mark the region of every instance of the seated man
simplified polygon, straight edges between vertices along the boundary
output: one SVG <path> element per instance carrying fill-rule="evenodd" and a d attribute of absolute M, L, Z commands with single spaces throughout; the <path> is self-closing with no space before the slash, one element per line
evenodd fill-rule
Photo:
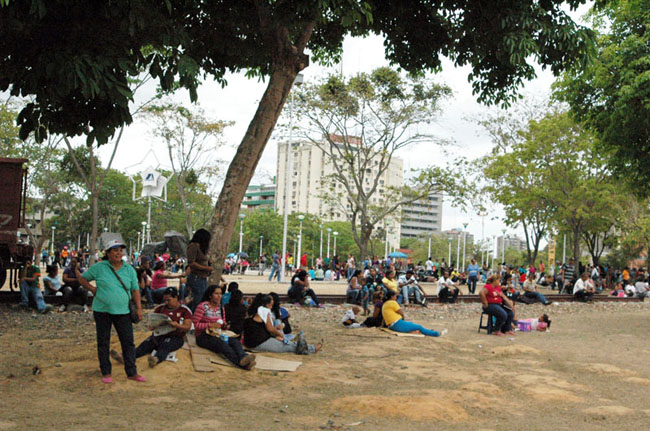
<path fill-rule="evenodd" d="M 64 296 L 66 292 L 70 292 L 70 303 L 75 299 L 84 307 L 84 313 L 89 311 L 87 304 L 89 296 L 89 291 L 81 286 L 76 276 L 76 270 L 78 266 L 81 274 L 85 271 L 78 263 L 77 258 L 72 257 L 69 266 L 65 268 L 63 275 L 63 288 L 65 289 Z"/>
<path fill-rule="evenodd" d="M 168 316 L 172 320 L 168 324 L 176 330 L 162 335 L 157 335 L 153 334 L 141 343 L 136 349 L 136 359 L 156 351 L 155 356 L 151 354 L 148 358 L 148 363 L 150 367 L 154 367 L 161 362 L 165 361 L 170 353 L 180 349 L 184 343 L 184 337 L 186 333 L 190 328 L 192 324 L 192 313 L 188 307 L 181 304 L 178 298 L 178 290 L 174 287 L 168 287 L 165 291 L 163 297 L 164 304 L 157 306 L 153 312 Z M 111 350 L 111 356 L 120 363 L 124 362 L 121 354 L 115 350 Z"/>
<path fill-rule="evenodd" d="M 414 274 L 413 270 L 409 269 L 405 275 L 400 275 L 398 282 L 399 287 L 401 290 L 405 305 L 408 305 L 410 296 L 413 295 L 415 296 L 415 302 L 424 306 L 426 306 L 426 300 L 419 286 Z"/>
<path fill-rule="evenodd" d="M 580 279 L 577 280 L 574 286 L 573 290 L 574 298 L 579 301 L 584 302 L 590 302 L 593 300 L 593 296 L 595 292 L 594 282 L 589 278 L 589 274 L 587 272 L 583 272 Z"/>
<path fill-rule="evenodd" d="M 453 282 L 449 277 L 449 273 L 446 269 L 438 281 L 438 289 L 437 294 L 441 303 L 455 303 L 459 294 L 459 289 L 457 286 L 458 282 Z"/>
<path fill-rule="evenodd" d="M 30 298 L 34 301 L 39 312 L 39 313 L 44 314 L 50 312 L 53 307 L 46 304 L 39 286 L 40 270 L 37 265 L 33 265 L 31 257 L 25 260 L 25 266 L 21 273 L 19 281 L 20 283 L 21 299 L 20 306 L 26 309 L 29 308 L 29 302 Z"/>
<path fill-rule="evenodd" d="M 537 288 L 537 285 L 535 281 L 535 273 L 529 273 L 527 279 L 523 284 L 524 296 L 538 301 L 542 302 L 542 304 L 547 305 L 551 304 L 552 302 L 547 300 L 544 295 L 539 292 Z"/>
<path fill-rule="evenodd" d="M 639 275 L 635 284 L 635 288 L 636 292 L 635 291 L 636 297 L 637 297 L 644 301 L 645 297 L 649 295 L 650 295 L 650 291 L 648 282 L 646 282 L 643 276 L 644 275 Z"/>

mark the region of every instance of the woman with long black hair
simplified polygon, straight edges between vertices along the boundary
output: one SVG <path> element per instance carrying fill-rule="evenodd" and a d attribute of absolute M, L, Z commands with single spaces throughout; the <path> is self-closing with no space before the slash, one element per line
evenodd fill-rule
<path fill-rule="evenodd" d="M 190 290 L 192 297 L 192 301 L 190 305 L 190 310 L 194 313 L 197 306 L 203 297 L 207 287 L 207 279 L 213 270 L 207 257 L 211 235 L 206 229 L 198 229 L 194 234 L 187 248 L 187 254 L 188 268 L 190 272 L 188 276 L 186 285 Z"/>

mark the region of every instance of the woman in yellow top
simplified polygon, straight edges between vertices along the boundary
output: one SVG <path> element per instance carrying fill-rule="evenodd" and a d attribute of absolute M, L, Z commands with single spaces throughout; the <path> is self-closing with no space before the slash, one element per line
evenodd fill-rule
<path fill-rule="evenodd" d="M 395 281 L 395 271 L 393 270 L 387 270 L 386 275 L 382 280 L 383 285 L 390 291 L 392 291 L 396 293 L 394 294 L 398 294 L 398 283 L 396 279 Z"/>
<path fill-rule="evenodd" d="M 384 321 L 388 327 L 390 329 L 397 332 L 419 334 L 423 334 L 427 336 L 437 337 L 442 336 L 440 332 L 428 329 L 409 321 L 404 321 L 404 313 L 395 299 L 396 293 L 392 290 L 389 289 L 386 295 L 385 301 L 382 307 L 382 314 Z M 442 333 L 443 335 L 446 331 L 445 329 Z"/>

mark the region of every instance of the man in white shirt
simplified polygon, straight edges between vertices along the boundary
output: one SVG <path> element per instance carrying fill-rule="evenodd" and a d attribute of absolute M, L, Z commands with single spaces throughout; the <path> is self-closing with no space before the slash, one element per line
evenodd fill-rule
<path fill-rule="evenodd" d="M 642 275 L 641 277 L 637 278 L 637 280 L 635 284 L 636 296 L 638 297 L 643 301 L 644 301 L 645 297 L 650 295 L 650 291 L 648 282 L 646 282 Z"/>
<path fill-rule="evenodd" d="M 441 276 L 438 281 L 438 289 L 437 294 L 441 303 L 454 303 L 459 295 L 459 289 L 455 283 L 449 278 L 449 272 L 445 270 Z"/>
<path fill-rule="evenodd" d="M 548 301 L 543 294 L 539 292 L 537 288 L 537 284 L 535 281 L 535 274 L 528 274 L 527 280 L 523 283 L 524 296 L 530 298 L 537 300 L 541 302 L 545 305 L 548 305 L 552 303 L 552 301 Z"/>
<path fill-rule="evenodd" d="M 426 275 L 428 276 L 432 276 L 433 274 L 434 269 L 434 264 L 430 256 L 427 261 L 425 263 L 426 271 Z"/>
<path fill-rule="evenodd" d="M 408 270 L 405 275 L 400 275 L 398 282 L 399 287 L 402 293 L 403 301 L 405 305 L 409 305 L 409 299 L 410 295 L 414 294 L 415 298 L 415 302 L 420 304 L 426 307 L 426 300 L 416 279 L 412 270 Z"/>
<path fill-rule="evenodd" d="M 594 282 L 589 277 L 589 273 L 583 272 L 580 279 L 576 281 L 573 290 L 574 298 L 582 302 L 590 302 L 593 300 L 593 296 L 595 292 Z"/>

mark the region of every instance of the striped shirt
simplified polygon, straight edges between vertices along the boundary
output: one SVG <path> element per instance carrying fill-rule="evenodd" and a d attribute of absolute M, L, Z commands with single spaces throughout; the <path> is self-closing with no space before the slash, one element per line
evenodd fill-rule
<path fill-rule="evenodd" d="M 208 300 L 198 304 L 193 316 L 193 323 L 195 330 L 197 336 L 207 330 L 211 324 L 222 320 L 222 328 L 225 324 L 222 311 L 221 306 L 213 307 Z"/>

